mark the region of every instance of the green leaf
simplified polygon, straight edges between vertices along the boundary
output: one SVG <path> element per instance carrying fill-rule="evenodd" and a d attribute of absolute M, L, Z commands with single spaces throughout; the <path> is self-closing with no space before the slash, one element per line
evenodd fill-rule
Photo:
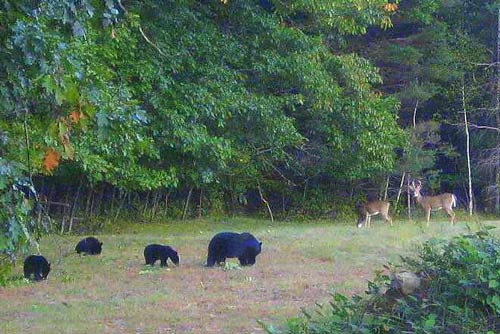
<path fill-rule="evenodd" d="M 491 299 L 491 300 L 490 304 L 495 306 L 495 307 L 498 313 L 500 310 L 500 296 L 497 294 L 495 294 Z"/>
<path fill-rule="evenodd" d="M 431 313 L 431 314 L 428 315 L 424 323 L 424 327 L 427 329 L 432 329 L 434 326 L 436 322 L 436 314 Z"/>

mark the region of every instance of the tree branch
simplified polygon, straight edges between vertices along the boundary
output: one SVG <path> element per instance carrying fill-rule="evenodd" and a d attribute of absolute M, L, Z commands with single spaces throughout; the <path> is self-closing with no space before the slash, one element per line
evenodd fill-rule
<path fill-rule="evenodd" d="M 139 30 L 141 33 L 141 34 L 148 44 L 149 44 L 155 48 L 161 55 L 166 56 L 166 54 L 157 46 L 152 42 L 149 39 L 145 34 L 143 31 L 141 26 L 139 24 Z"/>
<path fill-rule="evenodd" d="M 138 27 L 141 34 L 145 41 L 156 49 L 161 55 L 166 56 L 166 54 L 156 45 L 147 37 L 142 28 L 140 24 L 139 25 Z M 118 3 L 119 7 L 127 14 L 128 12 L 126 8 L 123 5 L 121 1 L 122 0 L 119 0 Z"/>
<path fill-rule="evenodd" d="M 487 126 L 483 125 L 477 125 L 469 122 L 468 125 L 471 127 L 479 129 L 484 129 L 491 130 L 495 131 L 500 132 L 500 128 L 496 127 Z"/>
<path fill-rule="evenodd" d="M 467 125 L 473 128 L 479 129 L 483 129 L 495 131 L 500 133 L 500 128 L 496 127 L 489 126 L 483 125 L 479 125 L 472 123 L 468 122 Z M 465 126 L 461 123 L 447 123 L 454 126 Z"/>
<path fill-rule="evenodd" d="M 265 204 L 267 208 L 268 212 L 270 215 L 271 222 L 274 222 L 274 218 L 273 215 L 269 202 L 264 198 L 260 184 L 258 182 L 258 189 L 260 197 L 260 198 Z"/>

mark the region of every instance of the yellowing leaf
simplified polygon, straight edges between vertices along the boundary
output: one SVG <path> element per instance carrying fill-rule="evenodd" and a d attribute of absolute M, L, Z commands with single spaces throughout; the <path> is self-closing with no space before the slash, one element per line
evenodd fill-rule
<path fill-rule="evenodd" d="M 52 172 L 59 164 L 59 154 L 51 148 L 48 148 L 45 152 L 42 165 L 45 171 L 50 172 Z"/>
<path fill-rule="evenodd" d="M 394 12 L 398 9 L 398 5 L 395 3 L 386 3 L 384 6 L 385 11 L 390 12 Z"/>
<path fill-rule="evenodd" d="M 76 111 L 74 111 L 70 113 L 69 118 L 71 121 L 71 122 L 76 124 L 77 123 L 84 117 L 82 112 Z"/>

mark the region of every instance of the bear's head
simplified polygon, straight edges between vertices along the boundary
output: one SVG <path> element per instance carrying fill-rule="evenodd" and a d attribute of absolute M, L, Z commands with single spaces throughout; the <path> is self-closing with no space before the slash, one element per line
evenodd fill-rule
<path fill-rule="evenodd" d="M 103 242 L 98 242 L 98 244 L 96 248 L 96 253 L 99 254 L 102 252 L 102 248 Z"/>
<path fill-rule="evenodd" d="M 47 279 L 47 277 L 51 269 L 51 265 L 49 262 L 48 265 L 46 267 L 42 268 L 42 279 Z"/>
<path fill-rule="evenodd" d="M 171 247 L 172 252 L 171 253 L 170 258 L 175 265 L 179 265 L 179 263 L 180 259 L 178 254 L 176 250 L 172 248 Z"/>

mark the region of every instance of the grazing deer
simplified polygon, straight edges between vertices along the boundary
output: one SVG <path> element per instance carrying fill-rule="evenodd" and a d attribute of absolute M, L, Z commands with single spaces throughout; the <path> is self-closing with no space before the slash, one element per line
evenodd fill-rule
<path fill-rule="evenodd" d="M 411 191 L 413 191 L 416 200 L 426 213 L 427 225 L 428 227 L 429 225 L 431 210 L 436 210 L 444 209 L 451 218 L 451 224 L 453 225 L 455 219 L 455 215 L 452 208 L 457 206 L 457 199 L 455 195 L 450 193 L 444 193 L 434 196 L 422 196 L 420 192 L 421 188 L 421 182 L 417 180 L 417 185 L 413 180 L 412 183 L 409 187 Z"/>
<path fill-rule="evenodd" d="M 384 221 L 389 221 L 392 227 L 392 220 L 388 213 L 390 204 L 389 202 L 376 200 L 377 201 L 372 201 L 365 203 L 360 207 L 359 212 L 357 227 L 360 228 L 364 226 L 369 228 L 371 225 L 371 216 L 379 214 L 386 220 Z"/>

